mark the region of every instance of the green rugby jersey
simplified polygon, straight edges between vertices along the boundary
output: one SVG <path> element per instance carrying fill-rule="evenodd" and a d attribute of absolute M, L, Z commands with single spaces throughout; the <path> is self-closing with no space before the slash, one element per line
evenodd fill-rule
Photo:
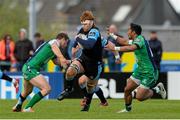
<path fill-rule="evenodd" d="M 56 43 L 59 47 L 59 44 L 56 39 L 55 39 L 48 41 L 44 43 L 38 48 L 36 50 L 32 56 L 30 57 L 26 63 L 27 64 L 32 67 L 38 69 L 40 69 L 43 65 L 47 64 L 48 61 L 56 57 L 51 48 L 51 44 Z"/>
<path fill-rule="evenodd" d="M 136 59 L 137 65 L 138 63 L 138 68 L 137 68 L 139 72 L 143 73 L 147 73 L 151 72 L 151 73 L 155 71 L 156 69 L 156 67 L 153 60 L 153 55 L 150 48 L 148 43 L 144 38 L 142 35 L 137 36 L 135 39 L 134 39 L 132 44 L 133 44 L 137 45 L 138 49 L 134 51 Z"/>

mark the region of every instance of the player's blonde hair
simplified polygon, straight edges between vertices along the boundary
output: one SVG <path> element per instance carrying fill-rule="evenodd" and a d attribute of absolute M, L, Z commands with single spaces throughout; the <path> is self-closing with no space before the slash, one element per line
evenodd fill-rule
<path fill-rule="evenodd" d="M 95 18 L 92 12 L 87 10 L 85 11 L 84 11 L 80 17 L 80 21 L 82 22 L 86 20 L 94 20 Z"/>

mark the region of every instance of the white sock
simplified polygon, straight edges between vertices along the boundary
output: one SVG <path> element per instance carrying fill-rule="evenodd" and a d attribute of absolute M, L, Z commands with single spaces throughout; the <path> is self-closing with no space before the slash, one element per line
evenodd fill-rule
<path fill-rule="evenodd" d="M 156 92 L 157 93 L 161 92 L 160 91 L 160 88 L 157 86 L 153 88 Z"/>
<path fill-rule="evenodd" d="M 22 101 L 20 97 L 19 98 L 17 104 L 20 104 L 21 106 L 22 102 Z"/>

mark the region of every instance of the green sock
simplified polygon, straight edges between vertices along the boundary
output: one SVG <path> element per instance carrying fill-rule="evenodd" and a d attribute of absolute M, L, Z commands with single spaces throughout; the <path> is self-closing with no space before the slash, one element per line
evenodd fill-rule
<path fill-rule="evenodd" d="M 28 107 L 32 107 L 44 97 L 41 93 L 42 92 L 38 92 L 38 93 L 33 96 L 33 97 L 25 107 L 25 109 L 30 108 Z"/>

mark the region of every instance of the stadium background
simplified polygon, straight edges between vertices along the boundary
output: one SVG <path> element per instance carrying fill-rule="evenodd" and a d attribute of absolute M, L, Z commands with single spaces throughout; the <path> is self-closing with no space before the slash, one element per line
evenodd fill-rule
<path fill-rule="evenodd" d="M 159 81 L 162 81 L 167 89 L 168 93 L 168 100 L 180 100 L 180 81 L 179 83 L 180 74 L 180 12 L 173 3 L 169 0 L 100 0 L 36 0 L 36 31 L 41 32 L 46 40 L 53 38 L 58 32 L 63 31 L 68 33 L 72 40 L 76 34 L 77 30 L 79 26 L 79 19 L 80 13 L 84 10 L 92 10 L 96 17 L 97 18 L 96 23 L 99 26 L 103 36 L 106 36 L 106 28 L 108 24 L 115 23 L 119 29 L 119 33 L 126 37 L 126 33 L 129 22 L 133 22 L 141 24 L 143 29 L 143 35 L 149 40 L 149 32 L 153 30 L 157 31 L 159 39 L 160 39 L 163 45 L 163 50 L 164 50 L 161 64 L 161 68 L 162 68 Z M 3 35 L 5 33 L 11 33 L 14 39 L 16 40 L 18 36 L 18 32 L 20 28 L 24 28 L 29 29 L 28 17 L 29 1 L 19 0 L 0 0 L 0 22 L 1 20 L 0 29 L 0 35 Z M 125 80 L 130 74 L 136 66 L 134 57 L 133 53 L 125 53 L 122 58 L 122 72 L 110 73 L 108 66 L 105 62 L 105 72 L 102 76 L 99 83 L 101 88 L 103 89 L 104 93 L 107 98 L 123 98 L 123 89 L 125 85 Z M 44 99 L 52 99 L 56 98 L 59 92 L 63 90 L 64 82 L 63 73 L 57 71 L 56 66 L 50 61 L 47 66 L 47 72 L 43 73 L 46 77 L 53 89 L 51 93 Z M 10 83 L 0 80 L 0 99 L 16 99 L 18 96 L 20 92 L 16 93 L 13 87 Z M 22 76 L 21 72 L 7 73 L 11 76 L 20 79 L 20 90 L 23 90 L 22 83 Z M 76 86 L 76 92 L 70 97 L 75 98 L 79 98 L 83 96 L 79 92 L 79 88 L 80 87 Z M 123 15 L 117 12 L 122 10 L 125 14 Z M 123 11 L 122 9 L 124 6 L 127 10 Z M 34 93 L 38 90 L 35 88 Z M 122 16 L 118 19 L 117 16 Z M 160 98 L 157 95 L 156 98 Z"/>

